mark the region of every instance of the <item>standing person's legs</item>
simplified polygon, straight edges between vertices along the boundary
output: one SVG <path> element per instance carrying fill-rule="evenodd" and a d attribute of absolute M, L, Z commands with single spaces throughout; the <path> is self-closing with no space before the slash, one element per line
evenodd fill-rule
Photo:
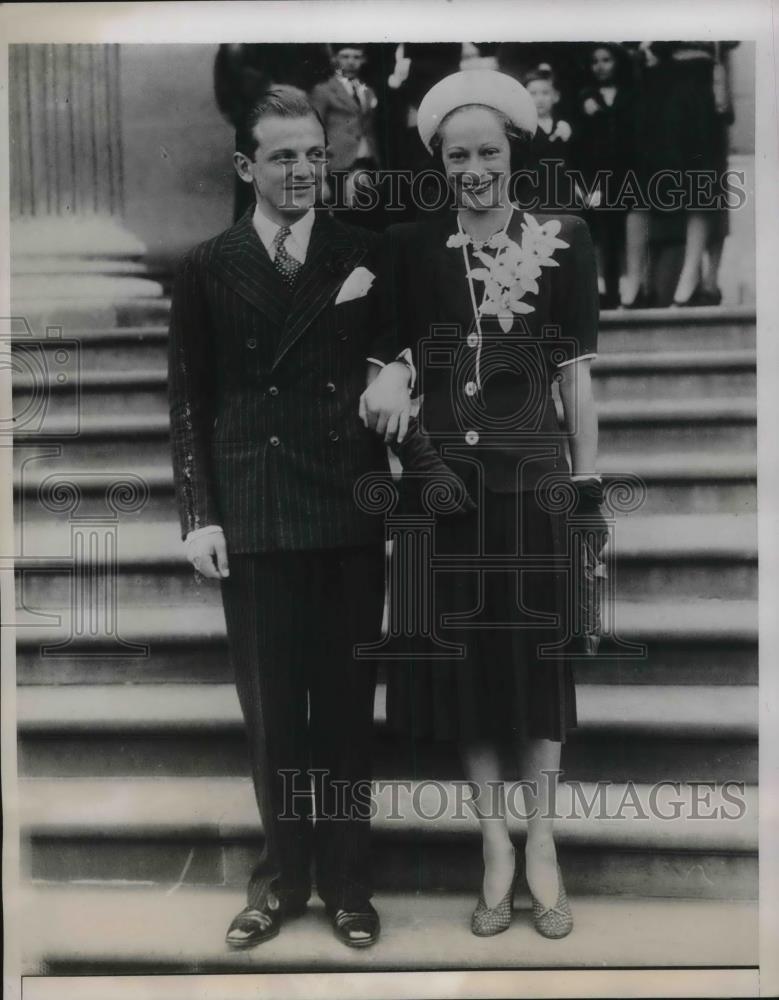
<path fill-rule="evenodd" d="M 687 212 L 684 259 L 673 298 L 673 304 L 686 304 L 692 297 L 700 281 L 703 256 L 706 246 L 708 231 L 707 214 L 703 211 L 691 210 Z"/>
<path fill-rule="evenodd" d="M 632 305 L 646 284 L 648 260 L 649 234 L 649 212 L 639 209 L 630 209 L 625 219 L 625 247 L 626 269 L 624 285 L 623 305 Z"/>
<path fill-rule="evenodd" d="M 384 597 L 384 558 L 382 546 L 336 550 L 322 554 L 316 580 L 318 593 L 312 596 L 322 626 L 310 635 L 314 641 L 308 659 L 312 769 L 316 772 L 314 784 L 317 814 L 315 832 L 316 881 L 318 894 L 331 909 L 355 910 L 366 904 L 372 894 L 370 863 L 370 826 L 373 726 L 376 673 L 376 661 L 355 656 L 355 645 L 379 641 Z"/>
<path fill-rule="evenodd" d="M 277 878 L 274 887 L 284 909 L 294 910 L 304 905 L 310 895 L 311 819 L 312 804 L 306 772 L 309 764 L 305 675 L 305 653 L 296 609 L 307 604 L 305 589 L 308 579 L 305 552 L 230 556 L 230 575 L 222 584 L 227 631 L 237 690 L 245 721 L 255 791 L 265 836 L 265 846 L 248 886 L 248 905 L 258 905 L 270 878 Z"/>

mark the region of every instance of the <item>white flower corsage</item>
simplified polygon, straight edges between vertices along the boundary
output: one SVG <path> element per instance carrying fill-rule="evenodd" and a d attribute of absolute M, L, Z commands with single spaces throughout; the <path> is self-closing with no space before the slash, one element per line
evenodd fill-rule
<path fill-rule="evenodd" d="M 449 236 L 446 246 L 452 248 L 473 247 L 475 256 L 483 266 L 469 269 L 467 278 L 484 282 L 484 293 L 478 314 L 496 316 L 503 332 L 511 330 L 515 314 L 525 314 L 535 311 L 535 306 L 523 300 L 527 293 L 537 294 L 539 289 L 537 280 L 543 267 L 560 266 L 553 256 L 556 249 L 568 248 L 570 244 L 556 237 L 561 228 L 561 221 L 554 219 L 540 225 L 529 213 L 524 213 L 521 242 L 517 243 L 504 232 L 499 232 L 483 242 L 476 241 L 462 231 Z M 484 252 L 485 246 L 498 251 L 494 256 Z"/>

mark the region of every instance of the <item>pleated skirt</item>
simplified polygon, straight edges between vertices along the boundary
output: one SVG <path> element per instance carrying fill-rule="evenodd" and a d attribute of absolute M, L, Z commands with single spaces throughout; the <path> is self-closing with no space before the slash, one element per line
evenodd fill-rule
<path fill-rule="evenodd" d="M 433 540 L 432 610 L 433 636 L 409 636 L 407 658 L 387 662 L 387 728 L 416 740 L 490 741 L 513 742 L 544 738 L 564 743 L 567 733 L 576 726 L 576 700 L 567 621 L 566 523 L 563 515 L 543 509 L 532 491 L 508 494 L 485 491 L 477 512 L 438 517 Z M 552 565 L 549 558 L 557 556 L 563 564 Z"/>

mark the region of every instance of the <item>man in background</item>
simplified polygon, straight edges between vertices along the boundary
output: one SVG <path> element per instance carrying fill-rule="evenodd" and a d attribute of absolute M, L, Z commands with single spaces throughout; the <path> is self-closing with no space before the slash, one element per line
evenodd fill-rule
<path fill-rule="evenodd" d="M 329 166 L 332 171 L 350 170 L 358 161 L 378 166 L 379 160 L 375 123 L 378 100 L 374 91 L 359 78 L 365 62 L 364 48 L 358 44 L 336 43 L 332 47 L 336 69 L 334 75 L 327 81 L 313 87 L 310 98 L 324 125 L 328 140 L 330 157 Z"/>

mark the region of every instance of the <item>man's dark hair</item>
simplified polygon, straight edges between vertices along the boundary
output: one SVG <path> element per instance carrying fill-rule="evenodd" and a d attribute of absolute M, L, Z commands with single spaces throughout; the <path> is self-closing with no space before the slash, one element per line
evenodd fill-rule
<path fill-rule="evenodd" d="M 287 118 L 291 119 L 313 117 L 325 128 L 320 116 L 303 91 L 288 85 L 276 85 L 255 102 L 248 106 L 240 117 L 235 134 L 235 150 L 253 159 L 258 143 L 254 133 L 255 126 L 264 118 L 273 117 Z"/>

